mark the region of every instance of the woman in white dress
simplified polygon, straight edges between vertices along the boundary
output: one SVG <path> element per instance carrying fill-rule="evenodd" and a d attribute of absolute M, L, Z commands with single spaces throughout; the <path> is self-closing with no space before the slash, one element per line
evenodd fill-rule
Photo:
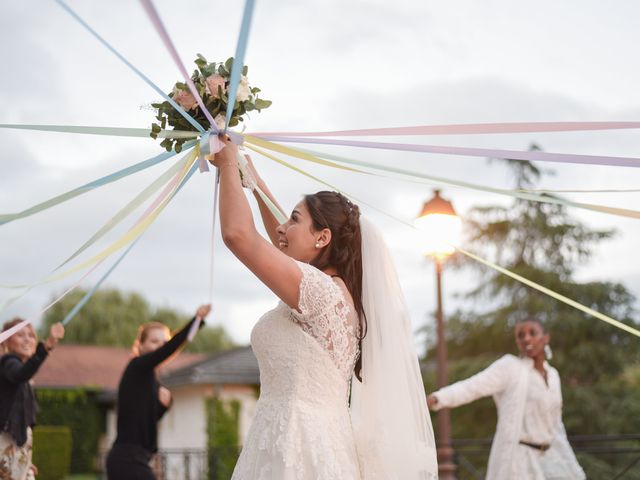
<path fill-rule="evenodd" d="M 457 407 L 471 402 L 482 397 L 493 396 L 498 412 L 497 426 L 491 449 L 486 476 L 487 480 L 581 480 L 586 478 L 568 441 L 562 421 L 562 398 L 560 380 L 557 370 L 547 363 L 546 356 L 550 356 L 549 336 L 540 320 L 532 316 L 518 322 L 515 328 L 515 340 L 521 355 L 518 357 L 508 354 L 499 359 L 483 371 L 469 378 L 441 389 L 428 396 L 428 405 L 433 410 Z"/>
<path fill-rule="evenodd" d="M 226 145 L 212 160 L 220 172 L 220 225 L 225 244 L 256 276 L 280 298 L 281 302 L 258 321 L 251 334 L 251 343 L 260 367 L 261 389 L 255 417 L 233 475 L 233 480 L 424 480 L 437 478 L 433 436 L 428 415 L 415 352 L 405 345 L 412 346 L 410 325 L 405 329 L 404 317 L 389 319 L 396 322 L 390 345 L 401 345 L 389 367 L 374 374 L 369 372 L 377 363 L 367 360 L 369 354 L 387 360 L 391 354 L 378 346 L 368 346 L 385 332 L 379 326 L 378 313 L 369 307 L 363 256 L 364 243 L 359 208 L 337 192 L 321 192 L 306 196 L 298 203 L 285 223 L 280 226 L 260 196 L 256 196 L 271 243 L 256 231 L 249 205 L 242 189 L 237 147 L 223 139 Z M 390 392 L 380 393 L 385 374 L 398 376 L 405 385 L 395 388 L 397 397 L 404 399 L 405 404 L 391 403 L 382 406 Z M 262 191 L 275 201 L 253 167 L 243 168 L 243 179 L 253 177 Z M 389 305 L 403 303 L 387 297 L 381 300 Z M 397 436 L 397 428 L 411 428 L 401 432 L 403 439 Z M 364 380 L 355 380 L 350 396 L 353 375 Z M 387 441 L 394 445 L 386 454 Z M 385 386 L 393 391 L 393 380 Z"/>

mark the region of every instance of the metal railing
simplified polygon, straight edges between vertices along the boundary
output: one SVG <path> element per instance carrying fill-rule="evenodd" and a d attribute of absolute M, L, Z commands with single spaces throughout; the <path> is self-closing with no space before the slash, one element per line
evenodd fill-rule
<path fill-rule="evenodd" d="M 580 462 L 590 480 L 640 480 L 640 434 L 633 435 L 585 435 L 568 437 Z M 240 452 L 240 447 L 233 446 L 208 449 L 161 449 L 154 459 L 154 467 L 158 480 L 229 480 Z M 480 439 L 455 439 L 451 441 L 455 452 L 455 462 L 458 466 L 457 473 L 458 480 L 484 480 L 492 438 Z"/>
<path fill-rule="evenodd" d="M 603 480 L 640 480 L 640 434 L 628 435 L 582 435 L 568 437 L 582 467 L 585 471 L 588 479 Z M 457 474 L 458 480 L 484 480 L 492 438 L 481 439 L 455 439 L 451 441 L 455 452 L 455 462 L 458 467 Z"/>

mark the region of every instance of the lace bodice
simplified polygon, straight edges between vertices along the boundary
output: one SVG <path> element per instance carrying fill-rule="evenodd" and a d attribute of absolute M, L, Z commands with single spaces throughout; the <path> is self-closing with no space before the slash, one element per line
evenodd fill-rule
<path fill-rule="evenodd" d="M 259 364 L 260 372 L 260 394 L 254 419 L 233 475 L 233 480 L 361 480 L 348 405 L 349 384 L 358 349 L 352 310 L 346 301 L 340 287 L 328 276 L 311 266 L 298 263 L 302 273 L 298 311 L 281 302 L 258 321 L 251 334 L 251 344 Z"/>
<path fill-rule="evenodd" d="M 308 334 L 313 337 L 328 354 L 345 379 L 349 381 L 358 353 L 358 319 L 354 310 L 346 300 L 341 287 L 334 282 L 332 278 L 314 267 L 302 262 L 296 262 L 300 268 L 303 274 L 300 285 L 299 310 L 291 309 L 291 319 L 296 323 Z"/>

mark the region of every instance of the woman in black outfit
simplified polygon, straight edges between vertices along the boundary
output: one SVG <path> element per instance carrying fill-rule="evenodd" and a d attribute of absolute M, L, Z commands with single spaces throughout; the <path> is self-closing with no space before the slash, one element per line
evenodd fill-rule
<path fill-rule="evenodd" d="M 37 470 L 31 463 L 32 447 L 32 428 L 35 424 L 37 409 L 37 403 L 30 381 L 46 358 L 48 354 L 64 336 L 64 328 L 60 322 L 50 326 L 50 337 L 44 342 L 37 342 L 37 337 L 33 326 L 29 324 L 9 337 L 1 347 L 6 352 L 0 359 L 0 479 L 15 480 L 24 480 L 32 477 Z M 3 332 L 23 321 L 19 317 L 4 324 Z"/>
<path fill-rule="evenodd" d="M 163 362 L 173 355 L 187 340 L 191 327 L 197 318 L 204 320 L 211 308 L 209 304 L 198 308 L 196 315 L 192 320 L 170 339 L 169 330 L 165 325 L 155 322 L 141 325 L 133 350 L 134 356 L 125 369 L 119 385 L 118 400 L 117 437 L 107 457 L 106 465 L 108 480 L 155 480 L 155 476 L 149 464 L 151 458 L 157 451 L 157 422 L 170 407 L 171 399 L 169 391 L 158 382 L 155 370 Z"/>

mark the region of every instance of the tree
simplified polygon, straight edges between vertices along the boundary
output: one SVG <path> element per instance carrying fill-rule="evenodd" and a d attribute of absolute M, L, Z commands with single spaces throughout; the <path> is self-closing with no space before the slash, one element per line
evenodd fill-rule
<path fill-rule="evenodd" d="M 640 345 L 637 338 L 532 289 L 510 278 L 470 260 L 456 259 L 461 268 L 472 268 L 477 274 L 478 286 L 464 296 L 474 305 L 470 309 L 458 311 L 447 319 L 447 337 L 451 381 L 459 380 L 477 372 L 505 353 L 516 353 L 512 330 L 516 320 L 530 314 L 542 318 L 550 332 L 554 355 L 552 363 L 558 368 L 563 384 L 565 426 L 570 434 L 613 433 L 633 433 L 640 430 L 640 395 L 637 388 Z M 614 232 L 607 230 L 594 230 L 572 218 L 566 206 L 515 199 L 509 207 L 491 205 L 474 208 L 470 213 L 467 228 L 467 249 L 514 272 L 625 323 L 636 326 L 633 295 L 620 283 L 594 281 L 578 283 L 573 276 L 576 268 L 588 261 L 598 243 L 611 237 Z M 453 437 L 489 437 L 495 428 L 495 409 L 489 399 L 452 411 Z M 532 163 L 518 160 L 505 160 L 514 175 L 516 189 L 534 188 L 545 173 Z M 435 350 L 431 345 L 427 352 L 427 361 L 435 357 Z"/>
<path fill-rule="evenodd" d="M 161 308 L 153 309 L 140 294 L 133 292 L 124 292 L 111 288 L 97 291 L 66 328 L 65 341 L 71 343 L 131 347 L 140 324 L 156 320 L 166 325 L 172 330 L 179 328 L 189 319 L 189 315 L 169 308 Z M 232 347 L 234 344 L 223 328 L 205 326 L 188 346 L 185 351 L 192 352 L 215 353 Z M 45 316 L 41 334 L 47 331 L 50 325 L 61 320 L 86 293 L 80 290 L 76 290 L 68 295 L 50 309 Z"/>

